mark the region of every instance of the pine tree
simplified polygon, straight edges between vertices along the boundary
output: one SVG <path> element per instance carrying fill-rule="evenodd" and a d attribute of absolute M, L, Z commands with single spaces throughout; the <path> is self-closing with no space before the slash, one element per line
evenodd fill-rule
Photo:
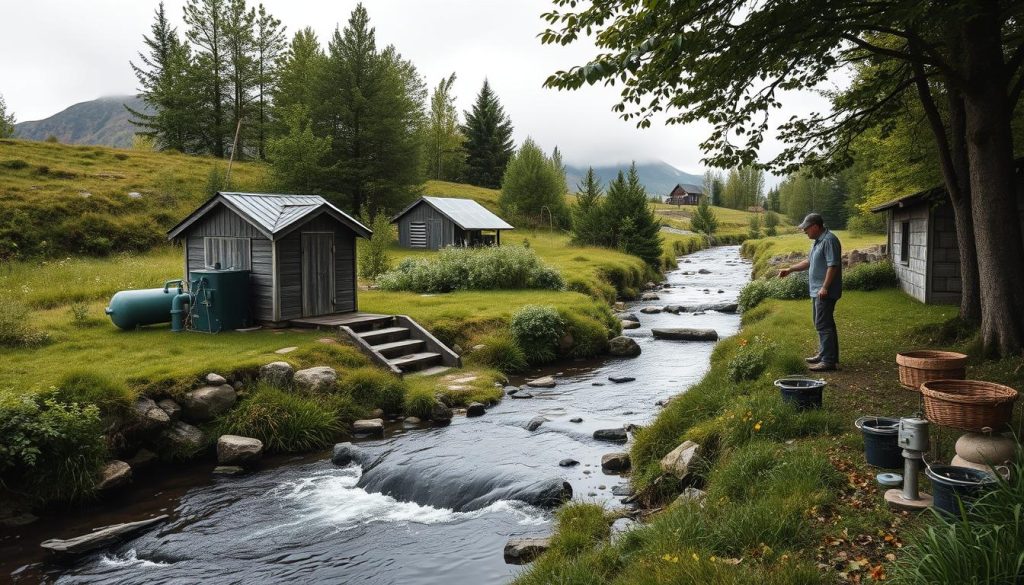
<path fill-rule="evenodd" d="M 759 214 L 756 213 L 751 215 L 749 222 L 749 228 L 748 237 L 751 239 L 757 239 L 761 237 L 761 223 Z"/>
<path fill-rule="evenodd" d="M 568 184 L 566 168 L 563 162 L 561 151 L 559 149 L 556 145 L 553 149 L 550 160 L 552 165 L 560 180 L 563 195 L 568 194 Z"/>
<path fill-rule="evenodd" d="M 711 209 L 709 203 L 709 198 L 705 196 L 701 198 L 696 210 L 690 220 L 690 230 L 710 236 L 716 232 L 719 224 L 717 217 Z"/>
<path fill-rule="evenodd" d="M 778 215 L 773 211 L 770 210 L 765 213 L 764 223 L 765 231 L 765 235 L 771 237 L 777 235 L 777 227 L 779 223 Z"/>
<path fill-rule="evenodd" d="M 225 137 L 233 128 L 229 130 L 225 110 L 230 84 L 228 80 L 229 66 L 229 50 L 225 36 L 227 0 L 188 0 L 184 8 L 184 21 L 187 26 L 186 37 L 197 49 L 194 64 L 194 71 L 200 97 L 196 101 L 205 150 L 219 158 L 225 155 Z"/>
<path fill-rule="evenodd" d="M 465 123 L 462 130 L 466 138 L 467 165 L 465 178 L 467 182 L 474 185 L 492 188 L 499 187 L 510 159 L 514 151 L 512 137 L 513 127 L 498 99 L 491 89 L 486 79 L 471 111 L 464 112 Z"/>
<path fill-rule="evenodd" d="M 593 167 L 588 167 L 588 170 L 577 186 L 577 199 L 571 210 L 572 224 L 572 240 L 575 245 L 608 245 L 609 243 L 602 202 L 602 187 L 594 172 Z"/>
<path fill-rule="evenodd" d="M 306 27 L 295 34 L 285 52 L 280 58 L 276 85 L 273 89 L 273 126 L 276 134 L 287 130 L 283 123 L 284 112 L 297 105 L 307 108 L 313 119 L 323 118 L 322 112 L 323 108 L 318 99 L 318 93 L 323 82 L 320 78 L 326 68 L 326 57 L 312 28 Z"/>
<path fill-rule="evenodd" d="M 13 113 L 14 112 L 8 113 L 5 101 L 2 95 L 0 95 L 0 138 L 8 138 L 14 136 L 14 124 L 17 122 Z"/>
<path fill-rule="evenodd" d="M 714 180 L 712 184 L 711 195 L 711 204 L 714 206 L 724 206 L 723 200 L 724 188 L 724 184 L 719 174 Z"/>
<path fill-rule="evenodd" d="M 547 158 L 532 139 L 527 138 L 509 162 L 504 174 L 499 202 L 503 210 L 511 215 L 519 213 L 524 220 L 535 225 L 565 225 L 568 215 L 564 198 L 564 182 L 551 159 Z"/>
<path fill-rule="evenodd" d="M 229 137 L 233 138 L 236 132 L 238 136 L 237 152 L 232 153 L 235 159 L 244 158 L 246 136 L 250 133 L 248 127 L 250 110 L 254 97 L 253 93 L 256 83 L 256 66 L 254 30 L 256 17 L 254 10 L 247 7 L 245 0 L 229 0 L 224 16 L 223 36 L 227 50 L 227 80 L 230 91 L 230 116 L 228 125 Z"/>
<path fill-rule="evenodd" d="M 603 207 L 612 237 L 612 244 L 626 252 L 638 256 L 654 268 L 659 267 L 662 250 L 662 239 L 660 235 L 660 223 L 650 207 L 646 192 L 639 179 L 634 162 L 625 176 L 621 171 L 609 186 Z"/>
<path fill-rule="evenodd" d="M 290 108 L 279 112 L 287 129 L 286 133 L 278 137 L 269 139 L 267 147 L 272 173 L 280 190 L 302 193 L 318 193 L 325 171 L 325 162 L 330 151 L 331 139 L 327 137 L 316 137 L 312 131 L 309 110 L 305 105 L 293 104 Z"/>
<path fill-rule="evenodd" d="M 464 138 L 459 125 L 458 114 L 455 104 L 455 96 L 450 92 L 457 76 L 453 72 L 449 77 L 442 79 L 431 95 L 428 128 L 428 177 L 439 180 L 450 181 L 457 180 L 463 171 L 466 154 L 463 146 Z"/>
<path fill-rule="evenodd" d="M 141 134 L 153 140 L 158 148 L 176 150 L 182 152 L 192 152 L 199 148 L 197 124 L 195 113 L 196 98 L 192 72 L 192 59 L 189 47 L 180 41 L 174 28 L 169 25 L 162 1 L 156 10 L 150 36 L 143 36 L 143 43 L 148 49 L 148 54 L 139 53 L 140 64 L 130 63 L 140 85 L 139 97 L 152 109 L 152 113 L 140 112 L 126 106 L 132 123 L 142 129 Z"/>
<path fill-rule="evenodd" d="M 285 28 L 281 26 L 281 21 L 268 14 L 261 2 L 258 8 L 254 31 L 255 75 L 255 88 L 257 99 L 253 120 L 257 145 L 257 153 L 260 159 L 266 158 L 266 142 L 269 131 L 270 119 L 271 95 L 275 90 L 278 78 L 278 67 L 281 56 L 287 46 L 285 32 Z"/>

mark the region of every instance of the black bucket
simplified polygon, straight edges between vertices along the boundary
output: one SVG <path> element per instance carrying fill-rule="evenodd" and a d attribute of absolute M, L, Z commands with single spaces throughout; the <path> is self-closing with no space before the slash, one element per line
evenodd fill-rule
<path fill-rule="evenodd" d="M 996 479 L 991 473 L 970 468 L 944 465 L 931 465 L 926 470 L 926 474 L 932 483 L 932 493 L 934 506 L 936 510 L 951 516 L 960 516 L 960 508 L 958 500 L 964 503 L 964 508 L 969 511 L 972 503 L 985 492 L 996 486 Z"/>
<path fill-rule="evenodd" d="M 799 376 L 791 376 L 775 380 L 774 385 L 780 389 L 783 401 L 793 404 L 799 410 L 803 410 L 821 408 L 823 390 L 826 385 L 824 380 L 807 378 Z"/>
<path fill-rule="evenodd" d="M 899 419 L 883 417 L 865 416 L 855 420 L 855 426 L 862 431 L 865 449 L 865 457 L 868 464 L 879 468 L 892 469 L 902 468 L 904 464 L 902 450 L 897 444 Z"/>

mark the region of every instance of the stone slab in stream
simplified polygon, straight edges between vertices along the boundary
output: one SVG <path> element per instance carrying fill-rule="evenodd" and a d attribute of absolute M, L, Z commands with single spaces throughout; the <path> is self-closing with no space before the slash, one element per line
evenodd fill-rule
<path fill-rule="evenodd" d="M 514 538 L 509 540 L 504 549 L 503 554 L 506 563 L 519 565 L 528 563 L 547 550 L 550 546 L 550 538 Z"/>
<path fill-rule="evenodd" d="M 621 428 L 614 428 L 610 429 L 601 429 L 594 431 L 593 436 L 594 439 L 599 440 L 625 443 L 628 439 L 626 430 Z"/>
<path fill-rule="evenodd" d="M 717 341 L 719 337 L 717 332 L 712 329 L 682 328 L 652 328 L 652 334 L 657 339 L 673 340 L 692 341 Z"/>
<path fill-rule="evenodd" d="M 624 376 L 612 375 L 607 378 L 612 382 L 617 383 L 622 383 L 631 382 L 636 380 L 636 378 L 631 376 Z"/>
<path fill-rule="evenodd" d="M 527 381 L 527 386 L 535 388 L 551 388 L 556 386 L 556 382 L 554 378 L 550 376 L 544 376 L 539 378 Z"/>
<path fill-rule="evenodd" d="M 75 555 L 84 553 L 116 543 L 128 535 L 166 520 L 169 516 L 165 514 L 146 520 L 108 526 L 97 529 L 90 533 L 69 539 L 52 539 L 42 542 L 40 546 L 45 549 L 58 553 Z"/>

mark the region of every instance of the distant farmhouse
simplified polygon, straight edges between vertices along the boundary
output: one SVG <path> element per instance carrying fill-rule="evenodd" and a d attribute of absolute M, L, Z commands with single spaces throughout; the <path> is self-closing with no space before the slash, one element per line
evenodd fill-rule
<path fill-rule="evenodd" d="M 675 205 L 698 205 L 701 197 L 704 195 L 703 188 L 699 186 L 691 184 L 677 184 L 666 199 L 664 203 Z"/>
<path fill-rule="evenodd" d="M 473 200 L 466 199 L 433 197 L 424 196 L 393 217 L 391 222 L 398 225 L 399 243 L 402 247 L 437 250 L 449 246 L 465 246 L 500 245 L 501 231 L 515 228 Z"/>
<path fill-rule="evenodd" d="M 946 189 L 940 186 L 897 199 L 872 208 L 873 213 L 887 212 L 887 250 L 896 272 L 901 290 L 922 302 L 932 304 L 959 304 L 962 288 L 959 251 L 953 210 Z M 1016 173 L 1018 208 L 1021 216 L 1018 220 L 1024 229 L 1024 159 L 1018 159 Z"/>

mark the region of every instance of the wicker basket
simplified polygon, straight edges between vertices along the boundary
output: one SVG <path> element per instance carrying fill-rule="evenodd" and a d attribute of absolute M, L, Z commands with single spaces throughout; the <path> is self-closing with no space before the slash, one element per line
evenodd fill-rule
<path fill-rule="evenodd" d="M 964 379 L 966 375 L 965 365 L 968 357 L 963 354 L 952 352 L 929 350 L 903 352 L 897 354 L 896 361 L 899 366 L 899 377 L 901 385 L 907 389 L 917 391 L 922 383 L 932 380 L 939 380 Z"/>
<path fill-rule="evenodd" d="M 1010 423 L 1014 401 L 1018 398 L 1018 392 L 1012 388 L 991 382 L 968 380 L 934 380 L 922 383 L 920 389 L 923 399 L 926 418 L 937 424 L 968 431 L 979 432 L 987 428 L 999 432 Z"/>

